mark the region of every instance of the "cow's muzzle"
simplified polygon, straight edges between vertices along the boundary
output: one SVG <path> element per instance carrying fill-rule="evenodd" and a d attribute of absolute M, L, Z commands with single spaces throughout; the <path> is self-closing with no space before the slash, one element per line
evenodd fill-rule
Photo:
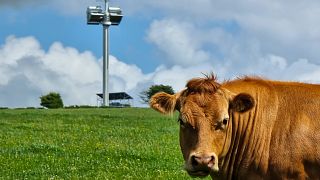
<path fill-rule="evenodd" d="M 195 177 L 204 177 L 208 175 L 213 171 L 218 171 L 218 161 L 217 156 L 213 153 L 209 154 L 194 154 L 190 155 L 190 157 L 186 165 L 186 170 L 190 176 Z"/>

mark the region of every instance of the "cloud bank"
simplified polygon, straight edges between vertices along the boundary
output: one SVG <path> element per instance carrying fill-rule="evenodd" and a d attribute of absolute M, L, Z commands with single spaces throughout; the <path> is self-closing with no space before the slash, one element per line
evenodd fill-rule
<path fill-rule="evenodd" d="M 44 51 L 38 41 L 33 37 L 26 37 L 18 38 L 10 35 L 0 49 L 0 106 L 11 107 L 18 107 L 39 106 L 40 102 L 39 97 L 51 91 L 55 91 L 61 94 L 66 105 L 96 105 L 96 93 L 101 91 L 102 74 L 101 59 L 97 59 L 90 51 L 81 52 L 71 47 L 66 47 L 58 42 L 53 43 L 48 51 Z M 135 106 L 142 106 L 139 102 L 139 93 L 153 84 L 169 84 L 177 91 L 183 88 L 187 80 L 196 77 L 202 77 L 201 73 L 208 73 L 213 72 L 222 75 L 221 80 L 232 75 L 236 76 L 241 72 L 260 72 L 259 75 L 265 75 L 271 77 L 277 77 L 281 79 L 294 80 L 313 82 L 319 82 L 318 75 L 320 75 L 320 66 L 311 62 L 306 59 L 299 59 L 291 63 L 283 57 L 270 54 L 259 58 L 252 64 L 246 64 L 246 66 L 239 66 L 231 59 L 219 64 L 208 60 L 203 60 L 196 64 L 191 62 L 184 65 L 160 66 L 152 73 L 148 74 L 144 74 L 140 68 L 135 65 L 127 64 L 110 55 L 110 92 L 126 91 L 135 98 Z M 196 52 L 196 46 L 189 49 Z M 179 57 L 183 55 L 182 51 L 176 56 Z M 156 33 L 151 30 L 150 33 Z"/>
<path fill-rule="evenodd" d="M 201 0 L 196 2 L 179 0 L 173 2 L 168 0 L 153 2 L 144 0 L 140 2 L 142 5 L 138 7 L 128 3 L 126 5 L 131 8 L 132 12 L 138 14 L 143 9 L 148 9 L 152 12 L 162 12 L 161 16 L 152 22 L 149 28 L 147 36 L 148 40 L 162 52 L 167 59 L 166 64 L 170 66 L 176 65 L 180 65 L 184 67 L 206 64 L 211 66 L 213 71 L 222 79 L 227 79 L 243 75 L 256 75 L 272 79 L 305 81 L 316 83 L 320 82 L 318 77 L 320 60 L 320 24 L 317 22 L 320 17 L 320 1 L 311 0 L 306 2 L 292 1 L 278 1 L 274 0 L 266 2 L 240 1 L 235 2 L 216 0 L 211 1 Z"/>
<path fill-rule="evenodd" d="M 320 67 L 320 25 L 318 21 L 320 17 L 320 1 L 310 0 L 302 2 L 298 1 L 279 1 L 273 0 L 266 2 L 215 0 L 184 1 L 180 0 L 174 1 L 169 0 L 157 1 L 141 0 L 138 7 L 135 1 L 116 1 L 123 9 L 126 16 L 139 16 L 140 18 L 146 14 L 151 21 L 144 38 L 157 50 L 164 61 L 153 73 L 144 74 L 141 68 L 110 56 L 110 92 L 127 91 L 139 101 L 138 94 L 153 84 L 167 84 L 172 86 L 176 91 L 182 89 L 189 78 L 202 76 L 201 73 L 215 72 L 221 81 L 243 75 L 257 75 L 271 79 L 304 81 L 306 82 L 319 83 Z M 80 52 L 74 48 L 65 46 L 58 42 L 52 44 L 48 51 L 45 51 L 34 37 L 27 37 L 17 38 L 10 35 L 0 49 L 0 106 L 35 106 L 39 104 L 39 96 L 50 91 L 59 91 L 67 104 L 96 104 L 95 93 L 101 91 L 101 60 L 93 56 L 91 52 Z M 74 0 L 67 1 L 58 0 L 45 3 L 65 14 L 78 15 L 83 16 L 83 12 L 87 5 L 98 4 L 94 1 Z M 0 3 L 15 7 L 23 5 L 21 1 L 1 1 Z M 29 0 L 28 2 L 39 2 L 36 0 Z"/>
<path fill-rule="evenodd" d="M 102 72 L 101 61 L 94 57 L 91 52 L 80 52 L 74 48 L 70 47 L 64 47 L 61 43 L 57 42 L 53 43 L 47 52 L 44 51 L 38 41 L 33 37 L 26 37 L 18 38 L 11 36 L 6 39 L 6 43 L 1 46 L 0 51 L 0 106 L 18 107 L 35 106 L 39 106 L 40 102 L 39 97 L 49 92 L 53 91 L 60 92 L 66 105 L 79 104 L 92 105 L 96 105 L 96 97 L 95 93 L 101 92 Z M 139 82 L 145 80 L 148 76 L 142 74 L 141 70 L 134 65 L 129 65 L 122 62 L 111 56 L 110 59 L 110 65 L 113 67 L 110 73 L 111 77 L 110 92 L 125 91 L 129 91 L 135 88 Z"/>
<path fill-rule="evenodd" d="M 28 37 L 18 38 L 11 36 L 6 39 L 5 44 L 1 46 L 0 51 L 0 106 L 18 107 L 33 106 L 39 106 L 40 102 L 39 97 L 49 92 L 54 91 L 60 92 L 66 104 L 81 104 L 89 102 L 94 103 L 93 93 L 99 88 L 100 67 L 94 56 L 89 52 L 80 53 L 76 49 L 69 47 L 64 47 L 61 43 L 57 42 L 52 45 L 46 53 L 38 42 L 34 37 Z"/>
<path fill-rule="evenodd" d="M 37 39 L 31 36 L 18 38 L 14 36 L 8 36 L 4 44 L 0 46 L 0 107 L 27 107 L 31 106 L 38 107 L 40 103 L 39 97 L 53 91 L 60 93 L 64 101 L 65 105 L 97 105 L 95 93 L 101 92 L 102 86 L 102 64 L 101 59 L 97 59 L 90 51 L 80 52 L 72 47 L 66 47 L 62 44 L 58 42 L 53 43 L 50 47 L 48 51 L 43 50 Z M 153 84 L 170 84 L 177 89 L 184 87 L 185 80 L 207 68 L 200 66 L 196 66 L 192 68 L 183 68 L 179 66 L 175 66 L 168 68 L 161 66 L 155 72 L 148 74 L 144 74 L 140 68 L 135 65 L 127 64 L 110 55 L 110 81 L 109 88 L 110 92 L 120 92 L 125 91 L 135 98 L 134 106 L 142 106 L 139 98 L 139 94 Z M 178 77 L 180 73 L 184 74 L 187 71 L 189 71 L 188 75 Z M 177 84 L 177 79 L 171 77 L 177 77 L 181 82 Z"/>

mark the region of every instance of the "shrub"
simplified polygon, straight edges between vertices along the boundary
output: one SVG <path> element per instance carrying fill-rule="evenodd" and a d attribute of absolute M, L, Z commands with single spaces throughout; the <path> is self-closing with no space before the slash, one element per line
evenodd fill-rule
<path fill-rule="evenodd" d="M 152 96 L 157 93 L 160 92 L 164 92 L 170 94 L 174 94 L 174 91 L 172 87 L 168 85 L 164 85 L 160 84 L 161 85 L 153 85 L 147 90 L 140 93 L 140 97 L 144 103 L 148 103 L 151 97 Z"/>
<path fill-rule="evenodd" d="M 51 92 L 48 94 L 40 97 L 41 101 L 40 105 L 49 109 L 51 109 L 62 108 L 63 106 L 63 102 L 61 97 L 59 93 L 53 92 Z"/>

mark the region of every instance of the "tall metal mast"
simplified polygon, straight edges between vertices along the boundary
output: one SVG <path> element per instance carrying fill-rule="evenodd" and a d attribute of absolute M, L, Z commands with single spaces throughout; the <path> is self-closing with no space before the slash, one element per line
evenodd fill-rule
<path fill-rule="evenodd" d="M 102 106 L 109 106 L 109 52 L 109 26 L 112 25 L 119 25 L 123 17 L 121 9 L 118 7 L 109 7 L 109 0 L 104 0 L 105 4 L 105 8 L 104 12 L 100 6 L 89 6 L 87 9 L 87 24 L 102 24 L 103 26 L 103 93 L 103 101 Z"/>
<path fill-rule="evenodd" d="M 109 11 L 108 13 L 109 8 L 109 4 L 108 0 L 105 0 L 105 16 L 103 24 L 102 22 L 103 28 L 103 102 L 102 106 L 109 106 L 109 26 L 111 25 L 109 15 Z"/>

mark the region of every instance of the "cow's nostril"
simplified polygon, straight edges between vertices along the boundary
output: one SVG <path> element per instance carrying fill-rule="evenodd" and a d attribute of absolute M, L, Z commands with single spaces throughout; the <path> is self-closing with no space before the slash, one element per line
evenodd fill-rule
<path fill-rule="evenodd" d="M 215 160 L 214 156 L 211 156 L 208 158 L 209 160 L 207 163 L 209 167 L 212 167 L 214 165 L 215 161 Z"/>
<path fill-rule="evenodd" d="M 192 166 L 197 166 L 199 164 L 198 160 L 199 158 L 193 155 L 191 157 L 191 162 Z"/>
<path fill-rule="evenodd" d="M 210 162 L 214 162 L 215 160 L 214 156 L 211 156 L 209 163 Z"/>

